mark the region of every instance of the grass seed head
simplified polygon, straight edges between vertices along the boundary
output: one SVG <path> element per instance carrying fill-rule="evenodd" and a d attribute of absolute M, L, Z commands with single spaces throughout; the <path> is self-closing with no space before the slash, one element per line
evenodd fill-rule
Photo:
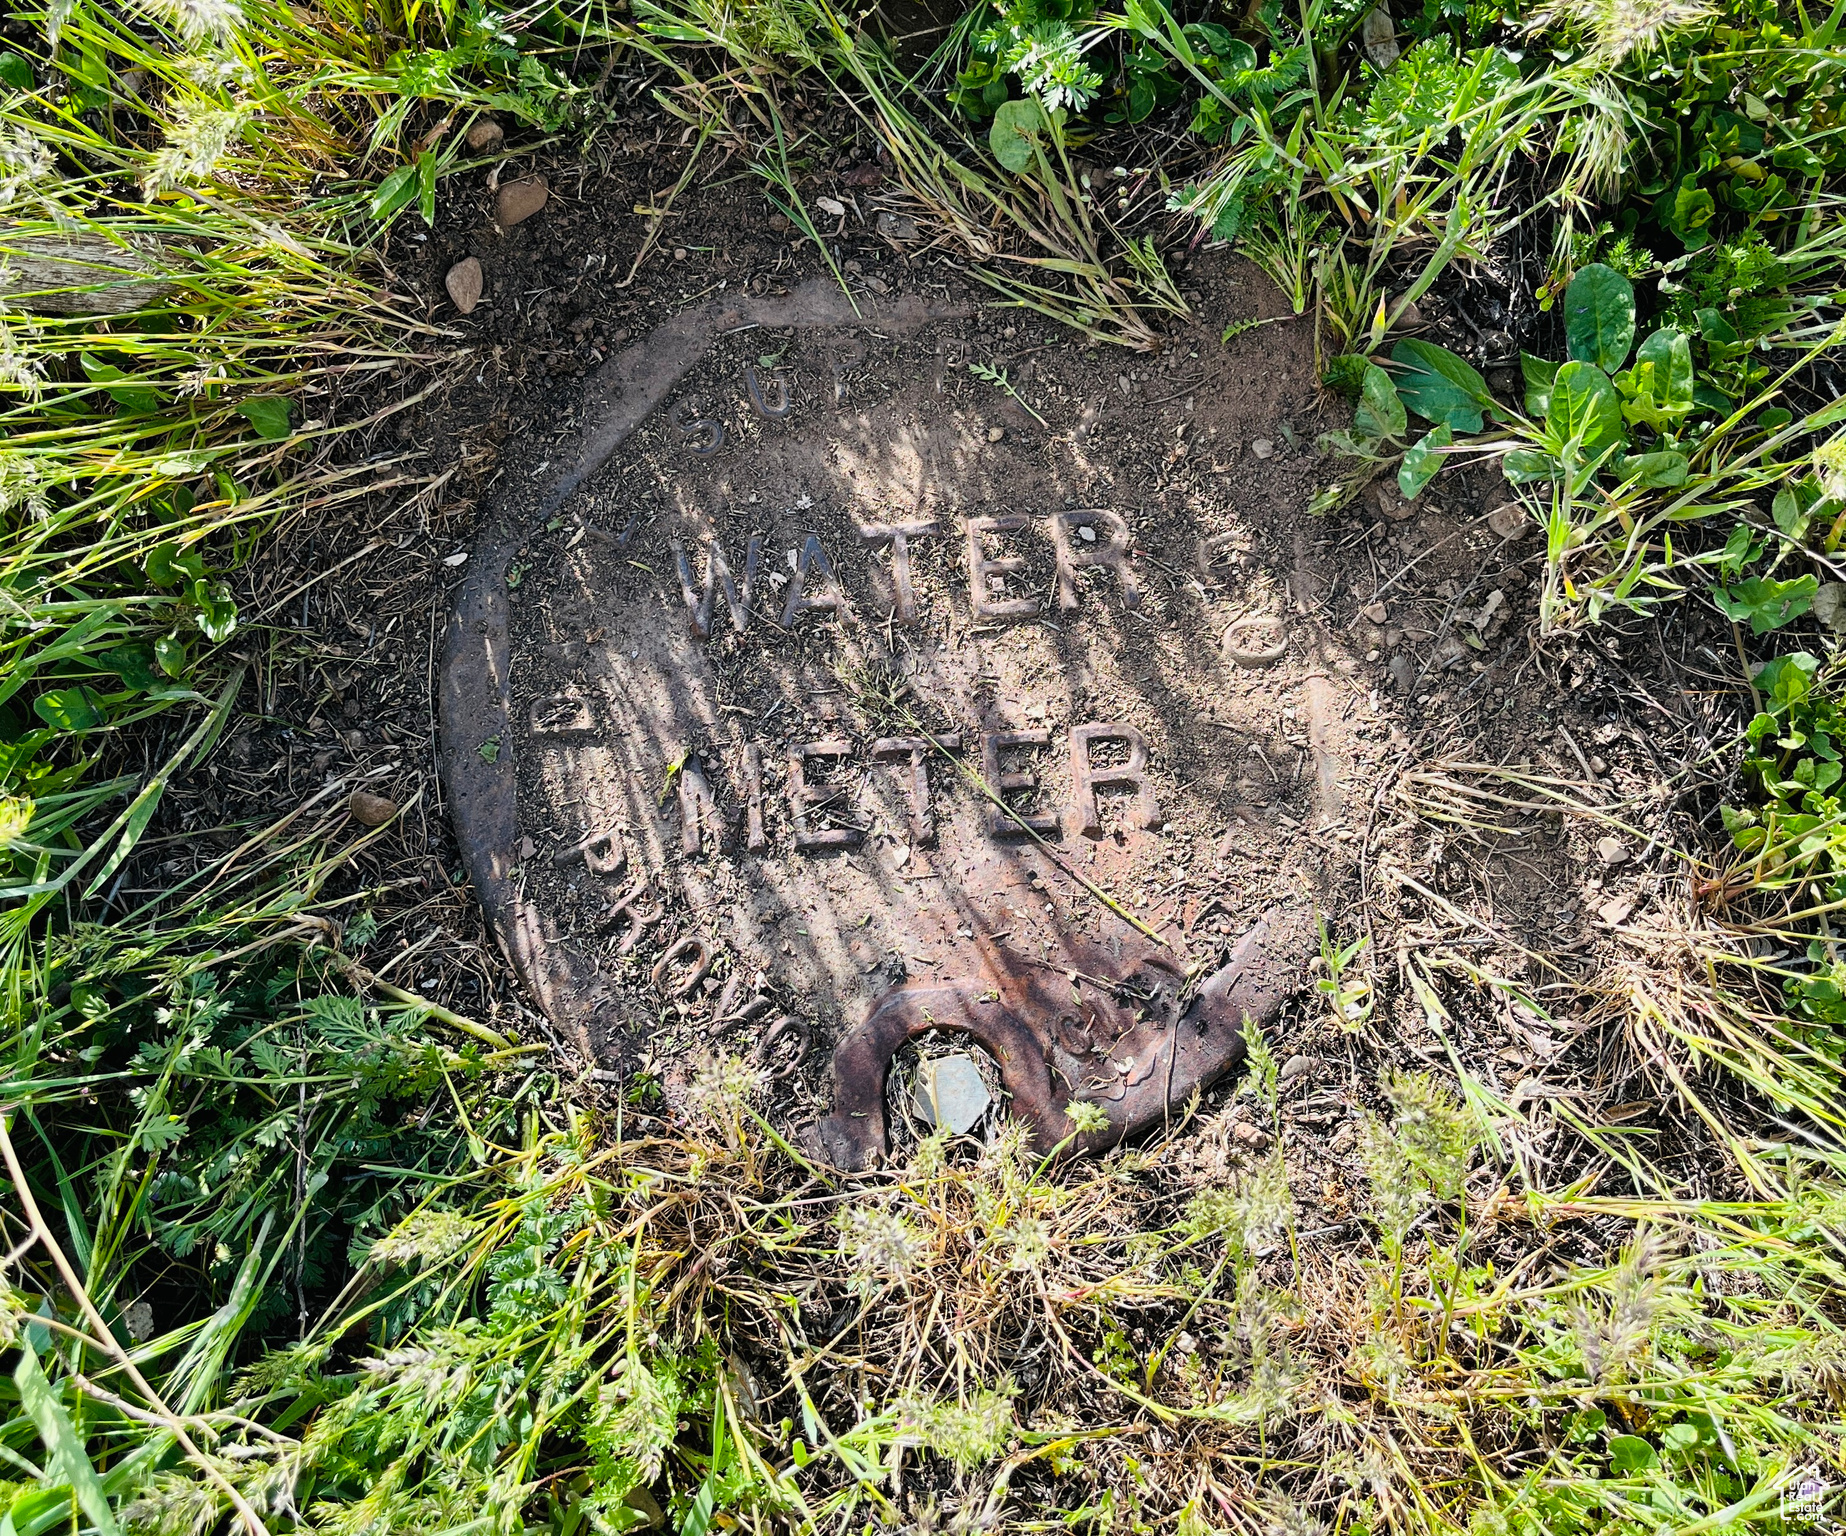
<path fill-rule="evenodd" d="M 910 1168 L 911 1176 L 920 1181 L 928 1181 L 940 1175 L 946 1169 L 946 1150 L 953 1133 L 945 1126 L 939 1126 L 918 1142 L 911 1160 Z"/>
<path fill-rule="evenodd" d="M 1595 59 L 1606 65 L 1617 65 L 1632 54 L 1649 50 L 1672 32 L 1697 23 L 1712 14 L 1714 8 L 1704 0 L 1559 0 L 1535 22 L 1544 28 L 1566 23 L 1583 27 L 1593 39 Z"/>
<path fill-rule="evenodd" d="M 49 178 L 55 170 L 55 158 L 51 150 L 33 134 L 23 128 L 16 128 L 0 138 L 0 204 L 13 202 L 31 187 Z"/>
<path fill-rule="evenodd" d="M 1371 1188 L 1371 1214 L 1379 1229 L 1380 1241 L 1387 1255 L 1396 1259 L 1416 1218 L 1430 1202 L 1430 1192 L 1388 1126 L 1374 1117 L 1367 1117 L 1361 1154 Z"/>
<path fill-rule="evenodd" d="M 403 1264 L 440 1262 L 467 1246 L 478 1230 L 476 1223 L 460 1213 L 447 1211 L 419 1211 L 408 1217 L 393 1230 L 373 1243 L 369 1256 L 374 1262 Z"/>
<path fill-rule="evenodd" d="M 41 397 L 42 375 L 40 360 L 21 343 L 23 333 L 25 340 L 36 339 L 35 329 L 22 321 L 11 325 L 0 319 L 0 389 L 16 390 L 29 401 L 35 402 Z"/>
<path fill-rule="evenodd" d="M 1279 1151 L 1250 1171 L 1235 1177 L 1228 1188 L 1200 1191 L 1188 1205 L 1187 1225 L 1195 1235 L 1222 1234 L 1234 1250 L 1244 1254 L 1278 1240 L 1293 1223 L 1295 1209 L 1283 1160 Z"/>
<path fill-rule="evenodd" d="M 7 515 L 22 507 L 35 517 L 44 518 L 50 515 L 50 506 L 45 491 L 45 477 L 35 457 L 17 450 L 0 450 L 0 516 Z"/>
<path fill-rule="evenodd" d="M 1279 1492 L 1272 1495 L 1263 1507 L 1265 1536 L 1324 1536 L 1326 1524 L 1304 1505 L 1284 1493 Z"/>
<path fill-rule="evenodd" d="M 1642 1230 L 1624 1250 L 1612 1275 L 1597 1295 L 1585 1298 L 1564 1310 L 1564 1321 L 1588 1376 L 1599 1382 L 1622 1380 L 1654 1356 L 1656 1341 L 1663 1327 L 1686 1309 L 1684 1287 L 1675 1282 L 1666 1267 L 1672 1255 L 1668 1238 L 1657 1229 Z"/>
<path fill-rule="evenodd" d="M 159 19 L 173 27 L 191 44 L 207 40 L 224 42 L 242 28 L 244 20 L 242 9 L 231 0 L 147 0 L 148 6 Z"/>
<path fill-rule="evenodd" d="M 1481 1133 L 1475 1118 L 1428 1073 L 1393 1073 L 1386 1082 L 1386 1093 L 1394 1109 L 1393 1135 L 1398 1147 L 1410 1164 L 1427 1179 L 1438 1200 L 1455 1200 L 1460 1194 Z"/>
<path fill-rule="evenodd" d="M 839 1222 L 842 1250 L 853 1273 L 853 1288 L 863 1294 L 892 1279 L 906 1284 L 928 1256 L 928 1244 L 922 1232 L 894 1211 L 856 1204 L 841 1211 Z"/>
<path fill-rule="evenodd" d="M 210 175 L 252 117 L 250 109 L 240 106 L 227 107 L 205 98 L 188 98 L 177 101 L 164 144 L 151 156 L 141 182 L 149 197 Z"/>
<path fill-rule="evenodd" d="M 1050 1255 L 1050 1234 L 1046 1223 L 1037 1216 L 1021 1215 L 1007 1228 L 1006 1235 L 1010 1268 L 1019 1271 L 1036 1271 L 1043 1268 Z"/>
<path fill-rule="evenodd" d="M 688 1107 L 695 1117 L 721 1130 L 735 1147 L 743 1144 L 743 1112 L 762 1090 L 766 1074 L 741 1056 L 705 1051 L 697 1059 L 686 1093 Z"/>
<path fill-rule="evenodd" d="M 998 1458 L 1005 1451 L 1015 1431 L 1014 1398 L 1018 1389 L 1009 1377 L 1002 1377 L 994 1389 L 978 1388 L 966 1400 L 934 1402 L 912 1399 L 898 1405 L 903 1428 L 929 1449 L 952 1462 L 963 1475 Z"/>

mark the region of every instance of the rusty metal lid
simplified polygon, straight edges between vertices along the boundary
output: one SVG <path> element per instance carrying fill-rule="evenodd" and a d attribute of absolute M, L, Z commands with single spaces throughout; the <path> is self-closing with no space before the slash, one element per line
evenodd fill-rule
<path fill-rule="evenodd" d="M 500 938 L 545 1012 L 605 1061 L 639 1040 L 671 1050 L 715 1043 L 784 1074 L 831 1046 L 833 1111 L 809 1128 L 810 1145 L 842 1166 L 868 1166 L 885 1147 L 885 1070 L 904 1042 L 927 1031 L 963 1031 L 994 1055 L 1017 1115 L 1048 1142 L 1074 1135 L 1072 1101 L 1096 1105 L 1079 1146 L 1098 1147 L 1169 1115 L 1239 1057 L 1243 1017 L 1271 1018 L 1298 979 L 1306 932 L 1300 909 L 1274 911 L 1227 941 L 1222 918 L 1201 931 L 1197 887 L 1170 901 L 1174 867 L 1199 836 L 1219 840 L 1239 791 L 1210 731 L 1210 698 L 1247 659 L 1206 636 L 1177 658 L 1138 528 L 1139 485 L 1096 466 L 1099 453 L 1029 420 L 1015 389 L 966 397 L 963 310 L 911 301 L 857 317 L 837 291 L 806 289 L 783 301 L 747 300 L 685 314 L 604 366 L 560 442 L 524 445 L 471 559 L 444 647 L 443 777 L 471 874 Z M 1218 530 L 1186 535 L 1208 567 Z"/>

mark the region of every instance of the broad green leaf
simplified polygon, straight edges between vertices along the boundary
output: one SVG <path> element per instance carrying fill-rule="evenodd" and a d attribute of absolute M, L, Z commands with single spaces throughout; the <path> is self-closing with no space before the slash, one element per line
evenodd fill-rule
<path fill-rule="evenodd" d="M 101 658 L 103 664 L 118 675 L 129 688 L 139 691 L 147 691 L 164 685 L 165 680 L 158 672 L 154 646 L 144 642 L 131 642 L 106 651 Z"/>
<path fill-rule="evenodd" d="M 196 580 L 192 583 L 190 595 L 198 610 L 197 621 L 206 638 L 216 644 L 228 639 L 237 627 L 237 607 L 229 586 L 221 581 Z"/>
<path fill-rule="evenodd" d="M 1515 449 L 1507 452 L 1502 459 L 1502 474 L 1509 483 L 1520 484 L 1555 481 L 1562 477 L 1561 467 L 1552 455 L 1535 450 Z"/>
<path fill-rule="evenodd" d="M 1668 488 L 1681 486 L 1686 482 L 1689 467 L 1687 458 L 1681 453 L 1670 451 L 1657 451 L 1637 455 L 1620 457 L 1615 464 L 1615 471 L 1624 480 L 1632 480 L 1644 488 Z"/>
<path fill-rule="evenodd" d="M 1400 490 L 1407 500 L 1415 501 L 1442 467 L 1444 456 L 1441 451 L 1453 441 L 1452 431 L 1446 423 L 1437 426 L 1407 450 L 1400 466 L 1398 480 Z"/>
<path fill-rule="evenodd" d="M 1639 1437 L 1631 1435 L 1617 1435 L 1609 1441 L 1609 1452 L 1612 1469 L 1619 1475 L 1625 1476 L 1650 1469 L 1658 1465 L 1658 1455 L 1649 1443 Z"/>
<path fill-rule="evenodd" d="M 32 67 L 20 54 L 9 51 L 0 53 L 0 82 L 13 89 L 29 92 L 33 87 L 34 79 Z"/>
<path fill-rule="evenodd" d="M 1780 708 L 1805 700 L 1820 669 L 1820 660 L 1805 652 L 1797 652 L 1770 660 L 1756 672 L 1754 680 L 1757 687 L 1772 707 Z M 1755 740 L 1774 733 L 1778 726 L 1772 717 L 1758 716 L 1769 721 L 1767 728 L 1759 734 L 1753 721 L 1750 732 Z"/>
<path fill-rule="evenodd" d="M 1396 381 L 1399 395 L 1409 408 L 1434 424 L 1444 424 L 1459 432 L 1479 432 L 1483 426 L 1483 411 L 1495 408 L 1484 378 L 1463 359 L 1448 349 L 1411 337 L 1397 342 L 1390 357 L 1400 371 Z"/>
<path fill-rule="evenodd" d="M 1375 365 L 1367 364 L 1362 375 L 1361 399 L 1354 416 L 1354 432 L 1361 437 L 1375 440 L 1387 437 L 1402 437 L 1407 425 L 1406 411 L 1395 387 L 1386 372 Z"/>
<path fill-rule="evenodd" d="M 1623 443 L 1624 430 L 1620 399 L 1610 378 L 1592 362 L 1574 361 L 1561 366 L 1556 377 L 1546 422 L 1549 436 L 1560 445 L 1578 440 L 1583 458 L 1591 460 Z"/>
<path fill-rule="evenodd" d="M 1016 174 L 1024 173 L 1033 163 L 1039 134 L 1046 126 L 1043 111 L 1035 98 L 1007 100 L 996 109 L 989 137 L 990 147 L 997 161 L 1007 170 Z"/>
<path fill-rule="evenodd" d="M 1726 349 L 1740 345 L 1740 336 L 1717 308 L 1704 308 L 1696 312 L 1701 335 L 1706 342 L 1716 348 Z"/>
<path fill-rule="evenodd" d="M 184 642 L 175 636 L 167 635 L 156 639 L 153 647 L 156 661 L 169 678 L 180 679 L 185 675 L 189 664 L 188 650 Z"/>
<path fill-rule="evenodd" d="M 1737 622 L 1749 621 L 1753 634 L 1760 635 L 1782 627 L 1807 613 L 1818 588 L 1818 580 L 1812 573 L 1785 581 L 1764 577 L 1750 577 L 1729 588 L 1715 587 L 1711 589 L 1712 600 L 1727 617 Z"/>
<path fill-rule="evenodd" d="M 80 356 L 80 363 L 91 382 L 103 385 L 110 397 L 125 410 L 140 414 L 151 414 L 160 410 L 161 392 L 153 385 L 138 381 L 119 367 L 105 363 L 89 352 L 82 352 Z"/>
<path fill-rule="evenodd" d="M 1541 420 L 1548 414 L 1551 390 L 1559 367 L 1556 363 L 1522 352 L 1521 357 L 1521 369 L 1524 386 L 1524 401 L 1527 414 Z"/>
<path fill-rule="evenodd" d="M 1595 263 L 1580 269 L 1568 285 L 1564 300 L 1564 319 L 1569 357 L 1574 360 L 1594 364 L 1610 374 L 1624 363 L 1634 339 L 1636 309 L 1633 288 L 1628 279 L 1606 265 Z"/>
<path fill-rule="evenodd" d="M 150 551 L 145 566 L 147 577 L 156 586 L 174 586 L 189 580 L 200 580 L 204 574 L 203 559 L 196 545 L 188 545 L 183 550 L 174 542 L 163 542 Z"/>
<path fill-rule="evenodd" d="M 286 439 L 290 433 L 291 402 L 285 398 L 274 396 L 254 396 L 241 401 L 235 409 L 251 423 L 260 438 L 272 440 Z"/>
<path fill-rule="evenodd" d="M 1779 531 L 1791 538 L 1801 538 L 1806 531 L 1807 519 L 1801 500 L 1791 487 L 1784 485 L 1774 496 L 1772 504 L 1772 515 Z"/>
<path fill-rule="evenodd" d="M 1693 399 L 1694 378 L 1690 341 L 1684 334 L 1670 327 L 1663 327 L 1653 332 L 1642 342 L 1635 355 L 1635 371 L 1638 378 L 1643 367 L 1651 368 L 1652 390 L 1654 398 L 1663 405 L 1691 407 Z"/>
<path fill-rule="evenodd" d="M 1670 210 L 1663 222 L 1677 235 L 1688 250 L 1695 250 L 1709 243 L 1710 237 L 1706 227 L 1717 211 L 1717 205 L 1711 194 L 1698 186 L 1694 174 L 1687 174 L 1675 192 Z"/>
<path fill-rule="evenodd" d="M 50 1482 L 69 1485 L 85 1515 L 103 1536 L 118 1536 L 118 1530 L 101 1484 L 82 1441 L 66 1413 L 59 1396 L 45 1376 L 29 1335 L 20 1335 L 20 1357 L 13 1374 L 22 1406 L 32 1421 L 48 1453 L 44 1469 Z"/>
<path fill-rule="evenodd" d="M 1358 353 L 1336 355 L 1327 364 L 1321 377 L 1324 385 L 1352 398 L 1362 393 L 1365 373 L 1368 367 L 1374 366 L 1366 355 Z"/>
<path fill-rule="evenodd" d="M 36 714 L 49 725 L 62 731 L 81 732 L 97 728 L 106 722 L 107 714 L 100 696 L 92 689 L 82 686 L 49 690 L 34 700 L 33 707 Z"/>
<path fill-rule="evenodd" d="M 438 178 L 437 155 L 433 149 L 427 149 L 420 154 L 416 163 L 419 193 L 418 198 L 419 211 L 426 225 L 433 228 L 435 221 L 435 205 Z"/>
<path fill-rule="evenodd" d="M 372 215 L 379 220 L 388 220 L 404 207 L 416 194 L 418 189 L 418 168 L 413 164 L 399 167 L 388 175 L 374 191 L 369 204 Z"/>

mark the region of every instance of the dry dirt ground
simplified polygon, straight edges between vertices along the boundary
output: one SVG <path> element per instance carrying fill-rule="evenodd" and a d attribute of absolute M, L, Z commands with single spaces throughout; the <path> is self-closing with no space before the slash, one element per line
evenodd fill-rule
<path fill-rule="evenodd" d="M 1532 638 L 1542 539 L 1487 526 L 1506 489 L 1492 471 L 1453 467 L 1412 507 L 1382 487 L 1323 520 L 1305 510 L 1329 468 L 1313 444 L 1345 408 L 1316 387 L 1313 329 L 1259 272 L 1223 249 L 1195 248 L 1174 273 L 1191 309 L 1152 356 L 1095 346 L 1046 319 L 997 305 L 946 248 L 877 234 L 877 210 L 908 211 L 841 124 L 835 163 L 802 186 L 847 203 L 834 249 L 867 306 L 911 295 L 967 314 L 902 331 L 753 329 L 724 338 L 561 515 L 534 529 L 513 568 L 514 699 L 525 729 L 549 701 L 587 693 L 640 729 L 594 792 L 568 756 L 517 750 L 523 860 L 533 901 L 597 953 L 622 1001 L 628 1037 L 596 1041 L 603 1075 L 670 1077 L 718 1028 L 731 971 L 811 1027 L 783 1043 L 775 1113 L 798 1128 L 826 1105 L 830 1043 L 878 990 L 949 966 L 976 926 L 1027 953 L 1071 927 L 1121 925 L 1072 875 L 1079 872 L 1191 961 L 1208 965 L 1262 911 L 1322 917 L 1336 942 L 1369 941 L 1350 973 L 1373 980 L 1370 1016 L 1342 1030 L 1307 980 L 1274 1034 L 1299 1170 L 1332 1219 L 1343 1217 L 1358 1120 L 1386 1064 L 1463 1062 L 1494 1093 L 1530 1108 L 1571 1083 L 1617 1098 L 1625 1088 L 1578 1009 L 1577 986 L 1609 952 L 1646 952 L 1650 906 L 1680 875 L 1654 837 L 1713 808 L 1684 769 L 1734 706 L 1717 673 L 1729 637 L 1684 616 L 1537 646 Z M 815 251 L 775 226 L 756 179 L 734 163 L 679 198 L 662 239 L 630 277 L 653 207 L 683 170 L 685 149 L 642 129 L 610 137 L 602 165 L 512 159 L 499 176 L 547 175 L 545 211 L 503 232 L 482 178 L 447 184 L 433 233 L 402 222 L 390 240 L 391 290 L 443 333 L 442 387 L 408 369 L 387 388 L 408 402 L 364 445 L 385 474 L 414 482 L 278 538 L 245 573 L 247 692 L 226 748 L 167 799 L 145 884 L 305 803 L 344 841 L 343 792 L 359 781 L 407 809 L 341 876 L 378 923 L 355 957 L 396 983 L 500 1028 L 545 1029 L 486 934 L 434 774 L 439 641 L 484 502 L 563 434 L 581 378 L 671 316 L 721 293 L 772 297 L 827 274 Z M 984 807 L 938 763 L 935 840 L 919 835 L 899 779 L 860 760 L 870 739 L 911 734 L 905 719 L 942 731 L 1049 731 L 1051 746 L 1000 765 L 1040 776 L 1060 858 L 1010 853 L 1005 871 L 976 872 Z M 841 605 L 735 633 L 720 594 L 709 642 L 691 638 L 674 568 L 679 539 L 699 576 L 704 535 L 715 533 L 741 580 L 746 539 L 764 537 L 761 612 L 787 602 L 791 554 L 815 536 L 837 575 Z M 1144 738 L 1161 825 L 1139 827 L 1126 793 L 1104 794 L 1095 837 L 1056 792 L 1072 725 L 1126 721 Z M 1059 608 L 1052 515 L 1091 507 L 1124 520 L 1138 604 L 1108 567 L 1080 571 L 1074 609 Z M 810 828 L 859 834 L 836 852 L 797 851 L 785 769 L 790 745 L 836 737 L 856 743 L 858 759 L 813 762 Z M 1022 562 L 985 596 L 1039 604 L 1036 614 L 996 620 L 971 608 L 967 521 L 1018 513 L 1028 521 L 979 545 Z M 672 766 L 689 747 L 713 789 L 728 841 L 686 854 Z M 892 555 L 863 543 L 860 525 L 936 519 L 910 550 L 918 623 L 892 626 Z M 675 939 L 696 931 L 720 951 L 711 984 L 672 998 L 650 972 Z M 549 854 L 625 818 L 629 868 L 605 878 Z M 608 907 L 643 869 L 665 914 L 624 953 Z M 746 746 L 766 762 L 764 850 L 746 854 Z M 465 317 L 446 299 L 444 274 L 469 255 L 483 264 L 485 299 Z M 787 385 L 791 414 L 768 418 L 749 403 L 747 366 L 773 408 Z M 1523 1156 L 1578 1158 L 1561 1135 L 1539 1132 Z M 1554 796 L 1607 809 L 1630 833 L 1556 807 Z M 1671 1165 L 1676 1143 L 1670 1113 L 1654 1156 Z M 376 397 L 315 403 L 315 411 L 379 407 Z M 930 892 L 942 874 L 967 897 L 959 906 Z M 1095 550 L 1077 519 L 1062 526 L 1073 549 Z"/>

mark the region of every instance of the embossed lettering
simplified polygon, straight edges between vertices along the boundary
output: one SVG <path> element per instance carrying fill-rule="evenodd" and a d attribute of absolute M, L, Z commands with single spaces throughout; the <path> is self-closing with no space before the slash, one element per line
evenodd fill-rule
<path fill-rule="evenodd" d="M 767 845 L 763 816 L 762 761 L 759 746 L 753 742 L 745 746 L 744 765 L 746 784 L 746 847 L 749 852 L 761 852 Z"/>
<path fill-rule="evenodd" d="M 681 997 L 692 991 L 710 971 L 715 959 L 713 947 L 702 935 L 690 934 L 681 937 L 662 954 L 651 969 L 651 981 L 670 997 Z M 680 960 L 690 960 L 690 967 L 686 975 L 669 986 L 668 979 L 672 966 Z"/>
<path fill-rule="evenodd" d="M 734 629 L 741 634 L 747 627 L 752 607 L 763 542 L 760 536 L 752 536 L 748 542 L 744 579 L 740 592 L 721 547 L 715 538 L 707 538 L 702 592 L 695 591 L 690 561 L 683 542 L 677 539 L 671 541 L 683 598 L 691 614 L 691 629 L 696 638 L 706 639 L 710 637 L 717 593 L 722 588 Z"/>
<path fill-rule="evenodd" d="M 1043 747 L 1050 743 L 1050 731 L 1041 730 L 983 732 L 980 737 L 982 770 L 986 783 L 1004 801 L 1009 794 L 1038 788 L 1038 777 L 1030 771 L 1003 771 L 1001 753 L 1005 750 L 1018 747 Z M 1021 825 L 1041 834 L 1058 832 L 1060 824 L 1058 815 L 1051 813 L 1032 815 L 1016 812 L 1017 822 L 997 805 L 989 810 L 987 821 L 989 835 L 996 837 L 1021 834 Z"/>
<path fill-rule="evenodd" d="M 863 839 L 863 829 L 852 827 L 816 828 L 808 818 L 845 795 L 845 788 L 836 786 L 829 795 L 809 786 L 805 766 L 808 759 L 847 757 L 853 752 L 853 743 L 843 738 L 828 738 L 811 742 L 790 744 L 788 778 L 788 799 L 796 846 L 800 848 L 847 846 L 856 844 Z"/>
<path fill-rule="evenodd" d="M 603 830 L 595 831 L 576 843 L 556 851 L 552 856 L 552 864 L 562 866 L 580 857 L 591 873 L 602 875 L 619 873 L 626 864 L 627 855 L 617 828 L 612 826 Z"/>
<path fill-rule="evenodd" d="M 1123 721 L 1075 726 L 1071 733 L 1071 757 L 1074 798 L 1082 832 L 1094 838 L 1103 830 L 1096 798 L 1096 788 L 1129 788 L 1135 792 L 1127 815 L 1131 825 L 1148 830 L 1163 825 L 1163 817 L 1146 770 L 1149 759 L 1145 739 L 1137 729 Z M 1095 766 L 1090 755 L 1093 743 L 1116 742 L 1126 745 L 1129 754 L 1125 763 L 1113 766 Z"/>
<path fill-rule="evenodd" d="M 716 846 L 723 847 L 723 821 L 702 766 L 696 756 L 687 753 L 677 774 L 679 806 L 682 818 L 681 850 L 687 857 L 697 856 L 701 850 L 701 825 L 710 825 Z"/>
<path fill-rule="evenodd" d="M 620 924 L 626 918 L 628 930 L 618 945 L 618 954 L 627 954 L 634 948 L 644 930 L 659 922 L 665 915 L 664 905 L 658 902 L 643 903 L 642 898 L 649 893 L 649 881 L 644 877 L 635 882 L 623 896 L 609 908 L 606 920 L 610 925 Z"/>
<path fill-rule="evenodd" d="M 810 533 L 805 541 L 795 568 L 781 622 L 784 628 L 789 628 L 802 613 L 813 610 L 837 613 L 841 605 L 841 595 L 829 561 L 817 537 Z M 809 597 L 806 592 L 806 585 L 810 572 L 818 573 L 824 583 L 818 595 Z"/>
<path fill-rule="evenodd" d="M 1037 598 L 995 598 L 989 582 L 994 578 L 1015 574 L 1024 567 L 1024 559 L 1014 556 L 987 557 L 982 536 L 1015 531 L 1027 525 L 1024 515 L 1014 514 L 1005 516 L 969 518 L 967 522 L 967 550 L 970 603 L 977 617 L 996 618 L 1028 618 L 1037 616 L 1041 608 Z"/>
<path fill-rule="evenodd" d="M 881 547 L 888 542 L 892 552 L 892 579 L 894 598 L 893 610 L 899 623 L 910 625 L 916 621 L 916 609 L 909 562 L 909 539 L 940 534 L 941 524 L 935 521 L 914 521 L 899 524 L 862 526 L 860 532 L 863 540 L 874 547 Z"/>
<path fill-rule="evenodd" d="M 564 690 L 535 700 L 531 708 L 531 730 L 533 734 L 566 734 L 591 730 L 595 724 L 588 703 L 574 690 Z"/>
<path fill-rule="evenodd" d="M 871 755 L 875 761 L 892 761 L 908 758 L 911 768 L 909 791 L 909 822 L 913 841 L 920 845 L 933 843 L 935 834 L 927 763 L 932 747 L 930 742 L 921 738 L 880 738 L 872 744 Z M 952 752 L 960 749 L 959 733 L 947 733 L 936 738 L 940 746 Z"/>
<path fill-rule="evenodd" d="M 1115 573 L 1127 608 L 1138 608 L 1142 597 L 1127 555 L 1133 538 L 1124 518 L 1107 509 L 1080 509 L 1052 514 L 1051 521 L 1056 554 L 1058 603 L 1062 610 L 1074 609 L 1079 603 L 1077 573 L 1080 568 L 1107 567 Z M 1097 542 L 1091 543 L 1080 536 L 1083 529 L 1088 529 Z"/>

